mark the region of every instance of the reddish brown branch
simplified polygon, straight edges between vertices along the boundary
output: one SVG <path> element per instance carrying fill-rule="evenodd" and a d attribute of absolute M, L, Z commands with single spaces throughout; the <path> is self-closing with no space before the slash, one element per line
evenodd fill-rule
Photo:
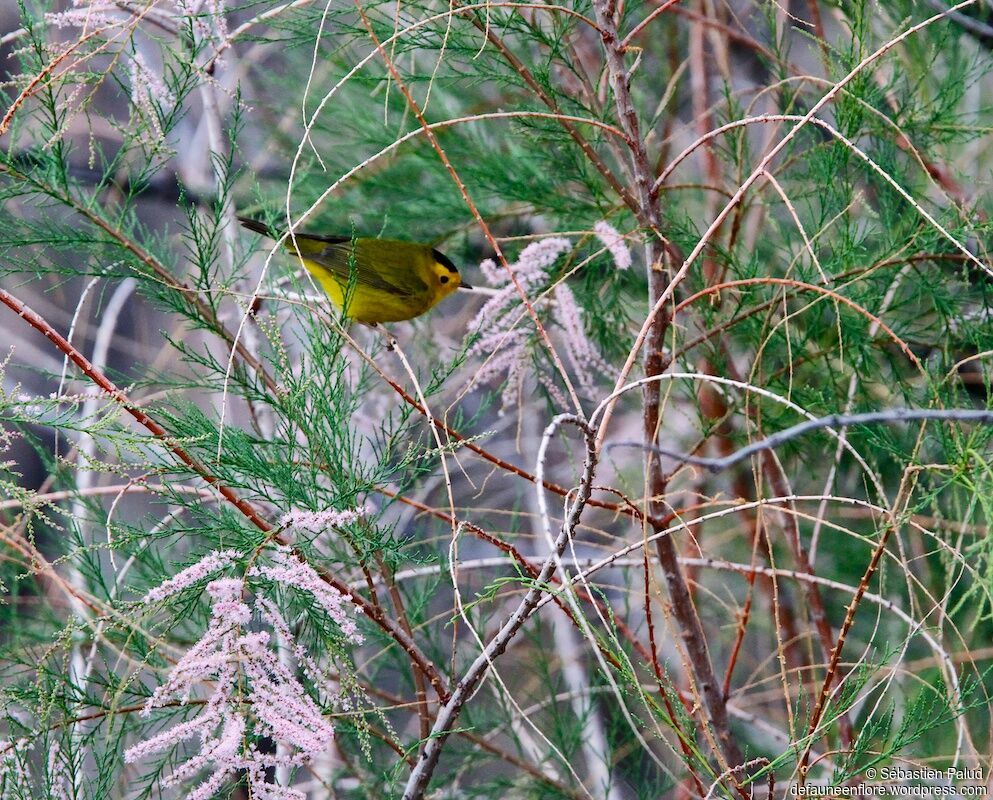
<path fill-rule="evenodd" d="M 131 400 L 74 346 L 42 317 L 4 289 L 0 287 L 0 301 L 48 339 L 95 384 L 145 428 L 183 463 L 217 491 L 223 498 L 237 509 L 259 530 L 272 536 L 273 541 L 286 545 L 290 544 L 249 502 L 240 497 L 168 435 L 167 431 Z M 347 596 L 371 619 L 398 643 L 429 679 L 438 696 L 443 699 L 448 695 L 447 689 L 435 666 L 420 651 L 414 642 L 396 622 L 388 618 L 379 607 L 360 595 L 351 592 L 350 588 L 323 569 L 318 569 L 321 578 Z"/>
<path fill-rule="evenodd" d="M 47 184 L 41 183 L 7 164 L 0 163 L 0 172 L 4 172 L 18 180 L 32 183 L 46 194 L 74 211 L 104 232 L 122 248 L 130 253 L 154 275 L 163 285 L 175 290 L 193 307 L 198 315 L 221 336 L 222 340 L 235 350 L 240 359 L 252 369 L 272 394 L 278 393 L 277 383 L 259 359 L 240 341 L 236 341 L 234 335 L 230 333 L 219 319 L 215 311 L 196 291 L 180 281 L 156 258 L 90 208 L 79 202 L 68 193 Z"/>
<path fill-rule="evenodd" d="M 874 550 L 869 564 L 846 610 L 846 614 L 830 657 L 825 677 L 822 683 L 807 731 L 807 743 L 799 763 L 799 772 L 801 784 L 806 779 L 811 749 L 814 742 L 814 737 L 827 704 L 832 687 L 835 683 L 845 641 L 854 621 L 855 614 L 872 578 L 875 574 L 894 528 L 891 524 L 882 531 L 879 542 Z"/>
<path fill-rule="evenodd" d="M 243 499 L 211 473 L 207 468 L 169 437 L 167 432 L 140 407 L 132 403 L 124 393 L 100 371 L 96 369 L 84 355 L 42 317 L 1 287 L 0 301 L 47 338 L 95 384 L 160 441 L 181 461 L 215 489 L 261 531 L 268 532 L 273 529 L 271 524 L 261 517 L 252 505 Z"/>
<path fill-rule="evenodd" d="M 678 558 L 678 553 L 672 536 L 662 535 L 656 539 L 656 549 L 687 656 L 717 741 L 718 752 L 729 769 L 742 763 L 741 753 L 731 732 L 726 704 L 713 668 L 704 632 Z M 600 26 L 609 77 L 618 117 L 628 138 L 631 162 L 637 191 L 638 219 L 653 232 L 659 231 L 660 216 L 655 182 L 629 86 L 630 75 L 625 65 L 623 50 L 617 32 L 615 10 L 610 0 L 595 0 L 594 7 L 597 22 Z M 662 374 L 670 363 L 664 349 L 664 341 L 671 322 L 671 309 L 665 307 L 656 313 L 645 338 L 644 353 L 645 374 L 649 379 Z M 650 306 L 655 309 L 670 283 L 669 256 L 661 238 L 657 235 L 650 237 L 647 248 L 647 260 Z M 666 511 L 662 500 L 667 490 L 667 480 L 658 455 L 651 452 L 646 457 L 648 516 L 661 517 Z M 647 444 L 656 442 L 660 422 L 660 381 L 649 380 L 644 387 L 644 436 Z M 653 527 L 654 533 L 663 533 L 664 529 Z"/>

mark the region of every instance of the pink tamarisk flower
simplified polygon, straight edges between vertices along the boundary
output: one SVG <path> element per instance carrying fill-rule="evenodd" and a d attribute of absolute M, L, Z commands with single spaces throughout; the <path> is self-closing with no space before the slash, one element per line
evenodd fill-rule
<path fill-rule="evenodd" d="M 125 750 L 124 761 L 133 765 L 192 739 L 200 741 L 199 751 L 175 767 L 159 784 L 164 789 L 206 774 L 184 797 L 200 800 L 212 798 L 237 771 L 246 775 L 252 797 L 286 800 L 305 800 L 302 791 L 271 782 L 272 768 L 303 766 L 328 749 L 335 733 L 318 703 L 299 681 L 294 661 L 323 698 L 334 699 L 320 666 L 296 640 L 274 601 L 264 596 L 265 583 L 270 582 L 310 594 L 353 644 L 363 640 L 349 611 L 349 597 L 321 580 L 320 575 L 289 547 L 277 547 L 267 562 L 257 561 L 245 576 L 263 581 L 255 590 L 254 609 L 246 602 L 246 579 L 222 578 L 211 581 L 205 589 L 211 600 L 211 616 L 204 634 L 174 665 L 163 683 L 154 690 L 141 713 L 144 717 L 177 698 L 183 706 L 199 694 L 197 715 Z M 216 550 L 145 596 L 161 600 L 230 564 L 237 553 Z M 254 742 L 261 737 L 277 743 L 277 753 L 261 752 Z M 254 614 L 276 632 L 248 629 Z M 274 643 L 277 639 L 293 659 L 282 658 Z"/>
<path fill-rule="evenodd" d="M 487 359 L 475 378 L 481 382 L 487 382 L 505 374 L 501 402 L 502 411 L 514 405 L 523 385 L 529 359 L 528 345 L 531 337 L 527 329 L 517 326 L 525 322 L 526 318 L 522 308 L 519 287 L 529 297 L 549 281 L 548 270 L 562 254 L 571 248 L 571 242 L 558 236 L 528 244 L 510 268 L 517 281 L 517 286 L 510 279 L 510 272 L 489 259 L 481 263 L 480 268 L 489 283 L 502 288 L 484 304 L 469 325 L 469 332 L 481 335 L 469 350 L 468 356 L 482 356 Z"/>
<path fill-rule="evenodd" d="M 281 525 L 314 532 L 320 532 L 328 528 L 339 527 L 356 521 L 370 512 L 365 506 L 352 509 L 344 510 L 329 508 L 322 511 L 314 511 L 294 509 L 283 515 L 280 521 Z"/>
<path fill-rule="evenodd" d="M 632 257 L 623 237 L 615 228 L 605 221 L 601 220 L 594 225 L 594 233 L 611 255 L 618 270 L 628 270 L 632 264 Z"/>
<path fill-rule="evenodd" d="M 468 356 L 481 356 L 485 359 L 476 376 L 476 381 L 485 382 L 503 377 L 501 410 L 514 406 L 521 394 L 529 365 L 533 360 L 531 353 L 533 337 L 518 289 L 510 279 L 509 272 L 488 259 L 479 266 L 489 283 L 501 288 L 480 310 L 469 326 L 470 331 L 480 335 L 468 351 Z M 564 350 L 570 366 L 583 390 L 592 394 L 597 375 L 613 375 L 613 370 L 586 334 L 582 318 L 582 311 L 571 289 L 563 283 L 558 283 L 549 298 L 532 300 L 536 313 L 545 314 L 550 308 L 552 319 L 562 335 L 557 346 Z M 571 248 L 570 241 L 560 237 L 553 237 L 529 244 L 510 268 L 529 299 L 550 282 L 549 270 L 560 256 Z M 569 405 L 553 375 L 546 375 L 540 368 L 535 370 L 538 382 L 561 409 Z M 619 234 L 606 223 L 598 223 L 604 236 L 614 235 L 615 261 L 620 265 L 626 255 L 630 265 L 630 255 Z"/>
<path fill-rule="evenodd" d="M 586 334 L 582 319 L 582 311 L 571 289 L 564 284 L 558 284 L 554 291 L 555 304 L 553 315 L 563 332 L 563 345 L 574 372 L 581 387 L 588 393 L 592 394 L 595 388 L 595 374 L 614 376 L 616 372 L 604 359 L 595 345 Z"/>
<path fill-rule="evenodd" d="M 362 643 L 363 638 L 347 608 L 350 597 L 342 594 L 335 588 L 327 584 L 313 568 L 286 546 L 279 546 L 273 554 L 271 564 L 258 563 L 250 569 L 248 576 L 266 578 L 288 587 L 292 587 L 310 594 L 327 613 L 346 637 L 354 644 Z"/>
<path fill-rule="evenodd" d="M 226 550 L 222 551 L 212 551 L 197 562 L 148 592 L 141 601 L 148 604 L 163 600 L 199 582 L 210 575 L 230 565 L 237 558 L 238 554 L 236 550 Z"/>

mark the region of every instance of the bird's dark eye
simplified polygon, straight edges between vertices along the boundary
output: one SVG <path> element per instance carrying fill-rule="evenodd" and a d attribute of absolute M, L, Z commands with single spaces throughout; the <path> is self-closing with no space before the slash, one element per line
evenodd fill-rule
<path fill-rule="evenodd" d="M 449 277 L 446 275 L 442 275 L 439 279 L 440 283 L 445 284 L 449 282 Z"/>

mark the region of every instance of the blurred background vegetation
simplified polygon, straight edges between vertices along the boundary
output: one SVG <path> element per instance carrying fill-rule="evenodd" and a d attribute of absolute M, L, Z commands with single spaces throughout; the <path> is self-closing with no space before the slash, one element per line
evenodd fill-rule
<path fill-rule="evenodd" d="M 270 780 L 310 798 L 400 797 L 446 701 L 412 647 L 450 690 L 519 605 L 550 550 L 543 522 L 556 534 L 586 488 L 592 493 L 553 578 L 560 582 L 607 557 L 614 560 L 553 596 L 521 627 L 451 723 L 429 783 L 435 797 L 647 798 L 786 793 L 795 782 L 858 783 L 872 766 L 980 767 L 989 781 L 993 547 L 988 531 L 992 490 L 989 425 L 930 422 L 818 430 L 718 475 L 634 448 L 603 447 L 591 482 L 582 433 L 562 427 L 539 460 L 543 431 L 561 413 L 589 420 L 604 443 L 643 441 L 651 391 L 625 391 L 607 421 L 596 409 L 618 386 L 645 376 L 640 332 L 659 296 L 650 274 L 664 275 L 657 352 L 663 362 L 659 423 L 648 435 L 669 450 L 715 457 L 813 416 L 903 408 L 989 407 L 990 165 L 993 24 L 987 4 L 926 2 L 711 2 L 450 3 L 283 0 L 21 0 L 0 7 L 4 110 L 0 131 L 0 313 L 0 554 L 0 797 L 187 797 L 198 776 L 165 789 L 161 781 L 198 748 L 188 742 L 139 765 L 123 763 L 125 748 L 197 713 L 195 703 L 138 712 L 211 619 L 203 580 L 157 607 L 137 602 L 152 588 L 213 550 L 236 549 L 240 576 L 276 539 L 216 490 L 224 485 L 275 526 L 294 513 L 365 508 L 363 517 L 333 527 L 280 527 L 302 557 L 363 599 L 365 645 L 354 647 L 302 596 L 278 595 L 294 635 L 336 690 L 321 708 L 336 730 L 333 746 L 305 767 L 270 769 Z M 344 321 L 290 257 L 236 225 L 236 213 L 319 233 L 428 241 L 448 255 L 479 292 L 455 294 L 424 317 L 376 331 Z M 570 246 L 518 296 L 506 269 L 527 275 L 529 244 L 562 237 Z M 635 263 L 625 270 L 595 230 L 604 221 L 621 235 Z M 98 390 L 70 348 L 117 384 L 128 401 Z M 69 341 L 64 347 L 26 323 L 24 303 Z M 258 796 L 234 770 L 216 796 Z M 673 546 L 681 571 L 674 576 L 652 534 Z M 165 431 L 156 437 L 124 408 L 140 408 Z M 572 296 L 580 310 L 579 332 L 563 312 Z M 258 735 L 255 746 L 279 753 L 280 740 Z"/>

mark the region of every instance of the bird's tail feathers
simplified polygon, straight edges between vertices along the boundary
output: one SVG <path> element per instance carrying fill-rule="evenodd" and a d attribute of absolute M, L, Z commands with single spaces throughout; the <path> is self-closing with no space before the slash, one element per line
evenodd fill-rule
<path fill-rule="evenodd" d="M 244 227 L 252 231 L 271 238 L 276 238 L 272 230 L 264 223 L 260 221 L 246 217 L 238 216 L 237 218 Z"/>

